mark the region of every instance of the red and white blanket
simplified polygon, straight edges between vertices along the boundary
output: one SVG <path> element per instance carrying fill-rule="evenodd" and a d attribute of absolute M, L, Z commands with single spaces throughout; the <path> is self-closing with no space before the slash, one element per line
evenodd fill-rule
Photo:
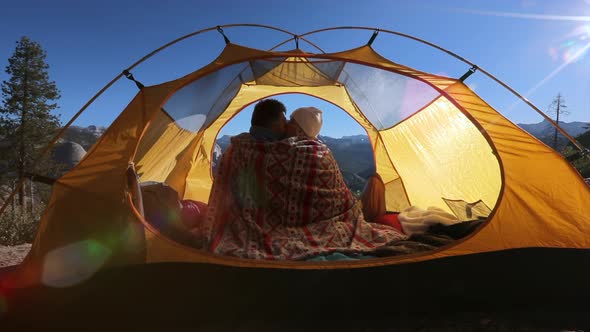
<path fill-rule="evenodd" d="M 230 146 L 221 158 L 210 197 L 206 220 L 200 233 L 204 234 L 209 250 L 215 253 L 253 259 L 300 259 L 334 251 L 355 253 L 368 253 L 378 248 L 408 238 L 394 228 L 386 225 L 368 223 L 364 220 L 360 205 L 346 186 L 335 159 L 327 146 L 319 141 L 296 137 L 274 142 L 255 141 L 247 134 L 242 134 L 233 138 Z"/>

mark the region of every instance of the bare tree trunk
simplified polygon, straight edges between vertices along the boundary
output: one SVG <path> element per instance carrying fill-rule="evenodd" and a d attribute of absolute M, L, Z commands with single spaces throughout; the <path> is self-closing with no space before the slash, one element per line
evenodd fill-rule
<path fill-rule="evenodd" d="M 34 181 L 31 179 L 29 179 L 30 187 L 30 195 L 31 201 L 30 205 L 31 209 L 31 213 L 33 213 L 35 209 L 35 203 L 34 186 Z"/>
<path fill-rule="evenodd" d="M 11 204 L 12 208 L 12 219 L 14 220 L 16 217 L 16 201 L 13 197 Z M 16 187 L 16 183 L 13 179 L 12 184 L 12 191 L 14 191 Z"/>
<path fill-rule="evenodd" d="M 19 180 L 23 178 L 25 174 L 25 168 L 26 164 L 25 159 L 25 152 L 26 154 L 25 144 L 27 120 L 27 108 L 28 80 L 28 76 L 26 70 L 23 81 L 23 96 L 21 112 L 20 135 L 19 153 L 18 172 Z M 21 186 L 19 190 L 19 203 L 21 207 L 22 212 L 26 211 L 25 200 L 25 186 Z M 25 60 L 27 64 L 29 63 L 28 54 Z"/>
<path fill-rule="evenodd" d="M 23 153 L 24 147 L 24 143 L 21 143 L 19 160 L 18 169 L 18 178 L 21 179 L 24 177 L 24 151 Z M 25 208 L 25 187 L 24 185 L 19 188 L 18 195 L 18 201 L 19 205 L 23 211 Z"/>
<path fill-rule="evenodd" d="M 560 105 L 561 103 L 561 96 L 559 93 L 557 97 L 556 114 L 556 125 L 559 126 Z M 557 128 L 554 128 L 554 132 L 553 145 L 554 150 L 557 150 Z"/>

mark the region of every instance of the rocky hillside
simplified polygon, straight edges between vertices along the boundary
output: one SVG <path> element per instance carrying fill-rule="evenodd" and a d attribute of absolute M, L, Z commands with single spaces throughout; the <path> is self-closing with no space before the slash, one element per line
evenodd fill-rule
<path fill-rule="evenodd" d="M 59 163 L 64 165 L 66 169 L 70 169 L 76 165 L 83 158 L 86 153 L 86 151 L 83 146 L 75 142 L 69 141 L 64 141 L 57 143 L 53 150 L 53 158 Z"/>
<path fill-rule="evenodd" d="M 553 148 L 554 142 L 555 128 L 548 120 L 543 120 L 542 122 L 534 124 L 517 124 L 523 129 L 539 139 L 547 145 Z M 590 123 L 580 122 L 560 122 L 559 125 L 569 134 L 573 137 L 576 137 L 584 133 L 590 129 Z M 557 131 L 557 143 L 556 150 L 561 151 L 569 142 L 567 138 Z"/>
<path fill-rule="evenodd" d="M 354 191 L 359 191 L 363 189 L 367 178 L 374 173 L 374 158 L 370 143 L 366 135 L 356 135 L 337 138 L 326 136 L 318 137 L 329 146 L 339 164 L 347 185 Z M 55 159 L 59 162 L 65 164 L 67 169 L 71 168 L 78 162 L 105 131 L 105 127 L 90 126 L 86 127 L 72 126 L 66 132 L 53 151 Z M 554 130 L 549 121 L 544 121 L 534 124 L 517 124 L 522 128 L 538 138 L 546 144 L 552 147 Z M 563 128 L 574 137 L 579 136 L 581 143 L 588 147 L 589 123 L 580 122 L 560 123 Z M 213 161 L 214 165 L 230 143 L 230 135 L 225 135 L 217 139 L 213 155 Z M 562 135 L 558 135 L 558 150 L 564 149 L 568 142 Z M 3 143 L 0 139 L 0 147 Z M 0 169 L 2 164 L 0 161 Z"/>
<path fill-rule="evenodd" d="M 89 126 L 87 127 L 74 126 L 70 126 L 63 135 L 61 139 L 65 141 L 75 142 L 81 146 L 87 151 L 97 140 L 106 130 L 106 127 Z"/>

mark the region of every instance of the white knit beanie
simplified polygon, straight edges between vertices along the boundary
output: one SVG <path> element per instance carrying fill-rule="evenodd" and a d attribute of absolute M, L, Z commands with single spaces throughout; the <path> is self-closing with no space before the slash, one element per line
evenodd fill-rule
<path fill-rule="evenodd" d="M 304 132 L 310 137 L 316 137 L 319 133 L 323 123 L 322 116 L 322 111 L 314 107 L 303 107 L 297 109 L 291 113 L 290 117 L 295 120 Z"/>

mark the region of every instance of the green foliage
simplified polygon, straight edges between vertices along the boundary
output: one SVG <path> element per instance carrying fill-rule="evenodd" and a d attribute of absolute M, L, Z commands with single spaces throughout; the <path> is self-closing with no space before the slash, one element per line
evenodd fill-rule
<path fill-rule="evenodd" d="M 590 159 L 587 157 L 581 157 L 583 158 L 578 158 L 571 163 L 580 173 L 584 178 L 590 178 Z M 583 147 L 590 148 L 590 131 L 587 132 L 575 138 Z M 564 149 L 562 153 L 566 158 L 571 156 L 575 154 L 578 150 L 574 146 L 574 145 L 570 143 Z"/>
<path fill-rule="evenodd" d="M 347 186 L 353 193 L 357 192 L 361 192 L 363 191 L 367 181 L 367 179 L 363 178 L 356 174 L 345 170 L 342 166 L 340 166 L 341 172 L 343 176 L 344 181 Z"/>
<path fill-rule="evenodd" d="M 25 243 L 30 243 L 33 241 L 39 222 L 41 214 L 45 207 L 44 205 L 38 205 L 31 211 L 27 210 L 23 210 L 17 207 L 9 207 L 0 217 L 0 245 L 9 246 L 19 245 Z"/>
<path fill-rule="evenodd" d="M 586 156 L 585 158 L 581 158 L 577 160 L 572 163 L 574 167 L 578 170 L 583 178 L 590 178 L 590 161 Z"/>
<path fill-rule="evenodd" d="M 587 127 L 588 131 L 581 135 L 577 137 L 576 138 L 579 143 L 585 147 L 589 149 L 590 149 L 590 127 Z"/>
<path fill-rule="evenodd" d="M 61 167 L 53 162 L 50 154 L 40 159 L 41 149 L 46 146 L 52 136 L 60 126 L 59 118 L 50 112 L 58 107 L 54 101 L 61 97 L 54 81 L 49 81 L 48 66 L 45 61 L 46 54 L 39 44 L 23 36 L 18 42 L 14 54 L 8 60 L 9 64 L 6 68 L 6 72 L 10 77 L 8 81 L 3 81 L 1 87 L 3 104 L 0 110 L 0 139 L 3 143 L 0 149 L 0 159 L 4 161 L 1 172 L 11 178 L 21 178 L 26 172 L 37 173 L 41 170 L 48 175 L 56 172 Z M 24 194 L 21 190 L 19 194 L 19 203 L 24 202 Z"/>
<path fill-rule="evenodd" d="M 57 104 L 50 102 L 59 98 L 59 92 L 54 82 L 49 81 L 48 72 L 48 65 L 44 62 L 46 55 L 39 44 L 23 36 L 18 42 L 15 52 L 9 60 L 9 64 L 6 68 L 6 72 L 11 78 L 7 81 L 3 81 L 1 86 L 3 102 L 3 106 L 0 110 L 0 132 L 4 140 L 12 142 L 12 149 L 5 149 L 4 154 L 16 163 L 16 168 L 23 167 L 29 170 L 37 156 L 39 148 L 45 144 L 53 133 L 59 128 L 60 124 L 58 117 L 50 112 L 57 108 Z"/>

